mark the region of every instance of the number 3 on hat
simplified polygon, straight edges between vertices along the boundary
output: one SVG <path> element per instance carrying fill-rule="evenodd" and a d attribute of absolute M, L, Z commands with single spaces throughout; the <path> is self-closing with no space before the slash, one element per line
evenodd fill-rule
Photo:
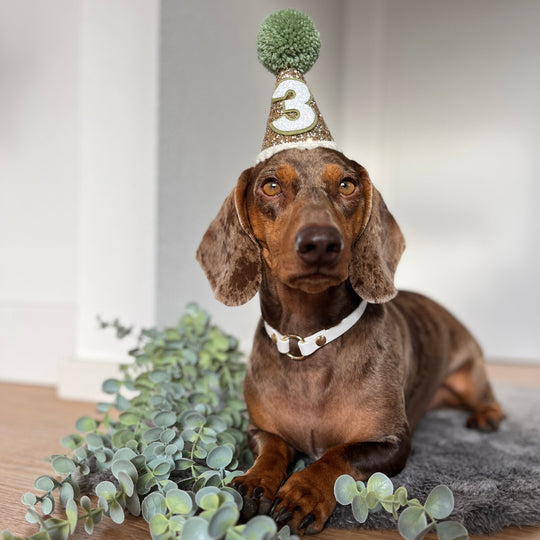
<path fill-rule="evenodd" d="M 270 123 L 271 128 L 278 133 L 285 135 L 293 135 L 303 133 L 311 130 L 317 123 L 317 114 L 309 103 L 311 99 L 311 94 L 306 84 L 302 81 L 294 79 L 285 79 L 278 84 L 272 96 L 272 103 L 282 101 L 283 114 L 277 119 Z"/>

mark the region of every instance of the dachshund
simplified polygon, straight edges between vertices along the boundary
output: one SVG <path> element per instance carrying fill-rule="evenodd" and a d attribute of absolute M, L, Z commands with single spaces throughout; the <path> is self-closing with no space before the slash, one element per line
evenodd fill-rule
<path fill-rule="evenodd" d="M 425 411 L 446 405 L 471 411 L 466 426 L 488 431 L 497 429 L 504 416 L 488 381 L 481 349 L 466 328 L 438 303 L 418 294 L 396 290 L 393 276 L 405 246 L 403 235 L 364 167 L 329 148 L 293 149 L 282 150 L 243 173 L 201 241 L 197 256 L 217 299 L 227 305 L 242 305 L 259 292 L 262 318 L 257 327 L 243 387 L 249 415 L 248 439 L 255 458 L 253 466 L 235 481 L 248 513 L 270 513 L 279 524 L 289 523 L 293 531 L 311 534 L 321 531 L 336 505 L 333 489 L 336 478 L 345 473 L 363 481 L 378 470 L 392 477 L 404 468 L 410 450 L 412 432 Z M 303 453 L 316 461 L 288 477 L 288 467 Z"/>

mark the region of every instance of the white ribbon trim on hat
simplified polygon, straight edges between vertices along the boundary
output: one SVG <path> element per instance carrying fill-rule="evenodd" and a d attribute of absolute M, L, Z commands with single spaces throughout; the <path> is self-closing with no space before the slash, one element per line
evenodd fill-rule
<path fill-rule="evenodd" d="M 329 149 L 340 150 L 334 141 L 320 140 L 305 140 L 303 141 L 283 143 L 271 146 L 261 151 L 258 155 L 256 162 L 257 164 L 269 158 L 278 152 L 292 148 L 296 148 L 308 150 L 320 147 L 331 148 Z"/>
<path fill-rule="evenodd" d="M 265 329 L 268 335 L 276 345 L 279 352 L 283 354 L 287 354 L 292 359 L 300 360 L 307 356 L 311 355 L 323 346 L 340 337 L 359 321 L 363 314 L 368 303 L 366 300 L 362 300 L 358 307 L 337 325 L 331 328 L 322 330 L 305 338 L 292 334 L 283 335 L 273 328 L 265 321 L 263 321 Z M 295 356 L 290 354 L 290 346 L 289 339 L 297 339 L 301 356 Z"/>

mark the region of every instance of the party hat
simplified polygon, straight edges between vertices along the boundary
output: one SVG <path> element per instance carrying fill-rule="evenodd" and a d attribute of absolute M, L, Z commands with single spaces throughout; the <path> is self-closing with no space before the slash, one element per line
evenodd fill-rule
<path fill-rule="evenodd" d="M 261 24 L 257 38 L 257 49 L 259 61 L 276 76 L 276 85 L 273 93 L 271 106 L 261 151 L 257 159 L 257 163 L 267 159 L 279 151 L 294 147 L 308 149 L 319 147 L 337 148 L 304 78 L 304 74 L 312 67 L 318 57 L 320 49 L 320 35 L 313 23 L 307 15 L 292 9 L 283 9 L 272 14 Z"/>

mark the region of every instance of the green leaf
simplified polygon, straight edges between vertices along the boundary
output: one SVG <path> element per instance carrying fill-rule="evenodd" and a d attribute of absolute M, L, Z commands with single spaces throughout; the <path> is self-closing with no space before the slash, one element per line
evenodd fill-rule
<path fill-rule="evenodd" d="M 119 416 L 119 420 L 122 425 L 127 426 L 131 426 L 135 425 L 139 423 L 141 418 L 140 413 L 127 410 L 129 411 L 122 412 Z"/>
<path fill-rule="evenodd" d="M 128 475 L 132 480 L 136 481 L 138 477 L 138 473 L 136 468 L 131 461 L 124 459 L 120 459 L 114 461 L 111 467 L 111 471 L 116 478 L 118 478 L 119 473 L 122 472 Z"/>
<path fill-rule="evenodd" d="M 352 501 L 359 493 L 356 482 L 351 476 L 345 474 L 338 477 L 334 485 L 334 494 L 338 503 L 344 505 L 349 505 Z"/>
<path fill-rule="evenodd" d="M 104 445 L 102 437 L 99 434 L 93 432 L 87 433 L 85 438 L 89 449 L 92 450 L 96 450 L 101 449 L 105 446 Z"/>
<path fill-rule="evenodd" d="M 207 450 L 201 445 L 200 444 L 195 447 L 193 452 L 195 457 L 201 460 L 206 458 L 208 454 Z"/>
<path fill-rule="evenodd" d="M 400 504 L 401 506 L 405 506 L 407 503 L 407 498 L 408 496 L 406 488 L 403 486 L 399 486 L 396 490 L 394 494 L 394 500 Z"/>
<path fill-rule="evenodd" d="M 369 511 L 365 496 L 360 495 L 356 495 L 353 499 L 351 505 L 353 515 L 356 520 L 360 523 L 364 523 L 368 517 Z"/>
<path fill-rule="evenodd" d="M 226 486 L 222 488 L 221 489 L 221 493 L 230 495 L 232 501 L 234 501 L 238 509 L 241 510 L 243 506 L 243 500 L 242 496 L 238 493 L 238 491 L 230 487 Z M 241 470 L 236 472 L 242 474 Z"/>
<path fill-rule="evenodd" d="M 196 504 L 200 507 L 202 508 L 201 504 L 202 498 L 206 496 L 207 495 L 213 494 L 217 496 L 219 495 L 220 491 L 218 488 L 211 486 L 207 487 L 205 487 L 197 491 L 195 495 Z"/>
<path fill-rule="evenodd" d="M 154 424 L 159 427 L 166 428 L 172 426 L 176 423 L 177 417 L 175 413 L 171 411 L 162 411 L 155 415 L 153 419 Z"/>
<path fill-rule="evenodd" d="M 31 506 L 35 505 L 37 500 L 36 496 L 33 493 L 29 492 L 25 492 L 21 498 L 22 503 L 27 506 Z"/>
<path fill-rule="evenodd" d="M 121 386 L 121 382 L 115 379 L 108 379 L 103 382 L 102 387 L 103 392 L 109 394 L 115 394 L 120 390 Z"/>
<path fill-rule="evenodd" d="M 52 461 L 52 466 L 56 473 L 60 475 L 73 473 L 76 469 L 76 466 L 72 459 L 65 456 L 56 456 Z"/>
<path fill-rule="evenodd" d="M 127 448 L 120 448 L 115 452 L 114 457 L 114 461 L 130 461 L 135 458 L 140 457 L 140 454 L 136 454 L 133 449 Z M 128 431 L 130 430 L 125 430 Z"/>
<path fill-rule="evenodd" d="M 177 436 L 177 432 L 173 429 L 168 428 L 170 429 L 165 429 L 161 431 L 159 438 L 160 441 L 164 444 L 170 444 Z"/>
<path fill-rule="evenodd" d="M 405 540 L 418 540 L 422 538 L 431 527 L 427 523 L 425 510 L 423 508 L 413 507 L 407 507 L 400 515 L 398 521 L 398 530 Z"/>
<path fill-rule="evenodd" d="M 113 522 L 119 524 L 123 523 L 125 518 L 125 514 L 124 510 L 118 501 L 113 501 L 109 507 L 109 516 Z"/>
<path fill-rule="evenodd" d="M 372 491 L 376 494 L 379 499 L 381 499 L 387 496 L 392 495 L 394 490 L 393 485 L 390 479 L 382 473 L 378 472 L 370 476 L 367 482 L 366 488 L 368 492 Z"/>
<path fill-rule="evenodd" d="M 233 458 L 233 451 L 229 447 L 225 446 L 218 446 L 211 450 L 206 460 L 209 467 L 216 470 L 223 469 L 227 467 L 231 462 Z"/>
<path fill-rule="evenodd" d="M 83 509 L 88 513 L 90 511 L 91 507 L 91 501 L 88 496 L 82 496 L 80 500 L 80 504 Z"/>
<path fill-rule="evenodd" d="M 162 535 L 166 533 L 169 529 L 169 520 L 162 514 L 155 514 L 151 519 L 149 525 L 150 531 L 153 537 Z"/>
<path fill-rule="evenodd" d="M 133 495 L 126 498 L 126 507 L 129 512 L 134 516 L 139 516 L 141 512 L 141 505 L 140 500 L 138 494 L 134 491 Z"/>
<path fill-rule="evenodd" d="M 237 523 L 240 513 L 238 509 L 234 503 L 224 503 L 212 517 L 209 523 L 208 532 L 213 537 L 220 538 L 225 535 L 228 529 L 233 527 Z"/>
<path fill-rule="evenodd" d="M 191 412 L 183 418 L 183 424 L 184 428 L 188 429 L 192 429 L 201 428 L 205 423 L 205 418 L 200 414 L 196 412 Z"/>
<path fill-rule="evenodd" d="M 143 435 L 143 440 L 149 443 L 160 440 L 161 434 L 162 434 L 164 430 L 162 428 L 158 427 L 154 427 L 147 430 Z"/>
<path fill-rule="evenodd" d="M 85 531 L 88 535 L 92 535 L 94 530 L 94 522 L 92 518 L 90 516 L 85 519 L 84 526 Z"/>
<path fill-rule="evenodd" d="M 3 530 L 5 531 L 2 531 L 2 540 L 16 540 L 14 536 L 7 530 Z"/>
<path fill-rule="evenodd" d="M 51 540 L 51 537 L 47 531 L 44 530 L 27 537 L 31 540 Z"/>
<path fill-rule="evenodd" d="M 60 504 L 65 508 L 68 502 L 68 501 L 74 499 L 75 493 L 73 486 L 69 483 L 65 481 L 59 489 L 59 496 Z"/>
<path fill-rule="evenodd" d="M 221 433 L 227 429 L 227 424 L 224 419 L 217 415 L 210 415 L 206 421 L 206 426 L 212 429 L 217 433 Z"/>
<path fill-rule="evenodd" d="M 439 540 L 468 540 L 469 536 L 467 531 L 465 527 L 460 523 L 453 521 L 446 521 L 436 525 L 436 529 Z"/>
<path fill-rule="evenodd" d="M 433 518 L 437 520 L 439 519 L 443 519 L 449 516 L 453 510 L 454 506 L 454 497 L 452 492 L 446 485 L 437 485 L 430 493 L 427 498 L 424 506 L 427 513 Z"/>
<path fill-rule="evenodd" d="M 365 500 L 369 510 L 375 511 L 377 508 L 379 504 L 379 499 L 376 493 L 372 491 L 366 491 L 364 494 Z"/>
<path fill-rule="evenodd" d="M 112 482 L 108 481 L 102 481 L 95 487 L 95 492 L 98 497 L 103 497 L 106 499 L 111 499 L 116 495 L 117 491 L 116 486 Z"/>
<path fill-rule="evenodd" d="M 50 491 L 54 489 L 57 484 L 56 480 L 50 476 L 44 475 L 37 478 L 34 482 L 34 488 L 44 491 Z"/>
<path fill-rule="evenodd" d="M 211 538 L 208 533 L 208 522 L 202 518 L 198 517 L 192 517 L 187 520 L 183 526 L 180 538 L 182 540 L 210 540 Z"/>
<path fill-rule="evenodd" d="M 44 515 L 50 515 L 54 511 L 55 505 L 55 501 L 53 496 L 52 495 L 48 495 L 44 497 L 44 498 L 41 502 L 41 510 Z"/>
<path fill-rule="evenodd" d="M 166 497 L 166 504 L 171 513 L 176 514 L 182 514 L 187 515 L 191 511 L 193 506 L 193 502 L 191 496 L 186 492 L 179 489 L 172 489 L 167 492 Z"/>
<path fill-rule="evenodd" d="M 206 510 L 214 510 L 218 508 L 220 503 L 219 497 L 217 494 L 209 493 L 200 498 L 200 501 L 199 505 L 201 509 Z"/>
<path fill-rule="evenodd" d="M 175 468 L 180 471 L 186 470 L 191 467 L 194 463 L 194 461 L 190 459 L 185 458 L 181 458 L 181 459 L 175 461 Z"/>
<path fill-rule="evenodd" d="M 245 540 L 243 533 L 245 529 L 245 525 L 238 525 L 228 530 L 226 536 L 225 535 L 225 540 Z M 281 536 L 277 536 L 278 540 L 280 540 Z"/>
<path fill-rule="evenodd" d="M 85 439 L 81 436 L 77 434 L 71 434 L 61 439 L 61 444 L 70 450 L 74 450 L 79 447 L 83 444 Z"/>
<path fill-rule="evenodd" d="M 116 405 L 116 408 L 121 411 L 124 411 L 128 409 L 130 405 L 130 402 L 125 397 L 120 394 L 118 394 L 115 401 Z"/>
<path fill-rule="evenodd" d="M 268 516 L 261 515 L 253 518 L 248 521 L 243 532 L 242 537 L 251 540 L 262 540 L 269 537 L 271 538 L 277 531 L 276 523 Z"/>
<path fill-rule="evenodd" d="M 98 402 L 97 406 L 96 408 L 97 412 L 102 413 L 104 414 L 109 412 L 112 408 L 113 405 L 110 403 L 102 402 Z"/>
<path fill-rule="evenodd" d="M 160 492 L 154 492 L 145 497 L 142 503 L 142 514 L 144 519 L 149 523 L 154 515 L 159 514 L 166 514 L 167 510 L 167 506 L 165 498 Z"/>
<path fill-rule="evenodd" d="M 50 540 L 66 540 L 69 538 L 70 530 L 69 522 L 67 520 L 63 520 L 54 518 L 50 518 L 44 522 L 45 529 L 49 534 Z"/>
<path fill-rule="evenodd" d="M 76 528 L 78 521 L 78 508 L 76 502 L 71 498 L 66 505 L 66 513 L 67 519 L 69 523 L 71 533 L 73 534 Z"/>
<path fill-rule="evenodd" d="M 124 449 L 128 442 L 135 439 L 135 434 L 129 429 L 120 429 L 113 434 L 111 440 L 113 447 L 119 449 Z"/>
<path fill-rule="evenodd" d="M 91 432 L 97 429 L 97 425 L 96 421 L 92 418 L 88 416 L 83 416 L 77 420 L 75 426 L 78 431 L 85 433 Z"/>
<path fill-rule="evenodd" d="M 135 487 L 134 481 L 132 479 L 126 472 L 120 471 L 117 476 L 121 490 L 129 497 L 133 495 Z"/>
<path fill-rule="evenodd" d="M 165 459 L 161 459 L 157 459 L 148 464 L 149 469 L 151 469 L 156 476 L 160 476 L 167 475 L 171 470 L 174 466 L 172 463 Z"/>
<path fill-rule="evenodd" d="M 41 517 L 36 511 L 31 508 L 29 508 L 26 513 L 25 516 L 26 521 L 29 523 L 35 524 L 40 522 Z"/>
<path fill-rule="evenodd" d="M 171 375 L 164 371 L 160 371 L 156 370 L 150 373 L 149 374 L 149 378 L 151 382 L 158 385 L 163 383 L 168 382 L 171 380 Z"/>

